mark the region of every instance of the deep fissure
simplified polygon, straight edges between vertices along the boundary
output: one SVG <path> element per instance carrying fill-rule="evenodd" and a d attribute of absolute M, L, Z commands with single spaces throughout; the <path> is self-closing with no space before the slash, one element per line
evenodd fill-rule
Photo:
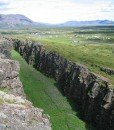
<path fill-rule="evenodd" d="M 61 89 L 62 93 L 64 93 L 66 97 L 74 102 L 76 102 L 76 106 L 78 104 L 81 114 L 83 118 L 86 122 L 92 123 L 97 126 L 97 129 L 102 130 L 100 129 L 104 130 L 106 128 L 112 130 L 114 129 L 114 122 L 113 124 L 114 118 L 113 110 L 114 108 L 114 99 L 113 101 L 114 94 L 113 89 L 110 88 L 108 82 L 103 79 L 100 77 L 88 71 L 89 70 L 81 65 L 74 63 L 68 61 L 59 55 L 54 52 L 50 52 L 46 51 L 42 45 L 37 43 L 34 43 L 30 41 L 23 42 L 18 39 L 12 39 L 13 44 L 16 51 L 20 53 L 27 62 L 29 64 L 33 65 L 36 69 L 40 71 L 46 75 L 52 77 L 57 81 L 57 85 L 60 91 Z"/>

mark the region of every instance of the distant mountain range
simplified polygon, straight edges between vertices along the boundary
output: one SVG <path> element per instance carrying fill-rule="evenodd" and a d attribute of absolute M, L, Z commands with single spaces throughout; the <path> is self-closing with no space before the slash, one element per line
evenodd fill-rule
<path fill-rule="evenodd" d="M 103 26 L 114 25 L 114 21 L 106 20 L 95 20 L 91 21 L 70 21 L 60 24 L 57 25 L 61 27 L 63 26 L 66 27 L 64 26 L 68 27 L 72 27 L 83 26 Z"/>
<path fill-rule="evenodd" d="M 114 21 L 106 20 L 101 20 L 85 21 L 70 21 L 60 24 L 51 24 L 41 23 L 35 22 L 23 15 L 17 14 L 10 14 L 8 15 L 0 14 L 0 28 L 8 28 L 23 27 L 33 27 L 37 26 L 35 27 L 39 26 L 37 27 L 42 26 L 49 26 L 64 27 L 71 27 L 86 26 L 106 26 L 111 25 L 111 26 L 113 25 L 114 27 Z"/>

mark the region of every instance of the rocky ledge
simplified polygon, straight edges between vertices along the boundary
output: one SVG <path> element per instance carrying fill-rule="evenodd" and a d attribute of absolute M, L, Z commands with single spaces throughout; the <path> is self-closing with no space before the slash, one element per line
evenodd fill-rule
<path fill-rule="evenodd" d="M 49 117 L 47 115 L 43 114 L 43 110 L 38 108 L 35 108 L 30 101 L 26 100 L 26 96 L 25 96 L 22 84 L 20 81 L 19 76 L 19 71 L 20 67 L 18 62 L 10 59 L 10 55 L 9 51 L 10 51 L 12 47 L 10 43 L 11 42 L 5 41 L 5 40 L 1 38 L 0 43 L 0 130 L 51 130 L 51 125 L 49 121 Z"/>

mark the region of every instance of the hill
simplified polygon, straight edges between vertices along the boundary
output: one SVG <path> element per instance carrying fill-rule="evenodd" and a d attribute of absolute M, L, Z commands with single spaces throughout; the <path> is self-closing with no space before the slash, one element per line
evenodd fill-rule
<path fill-rule="evenodd" d="M 17 27 L 21 27 L 25 26 L 23 27 L 27 26 L 31 27 L 32 26 L 40 26 L 44 25 L 41 23 L 37 23 L 33 21 L 25 16 L 20 14 L 10 14 L 8 15 L 0 14 L 0 28 L 11 28 L 15 27 L 13 28 Z"/>

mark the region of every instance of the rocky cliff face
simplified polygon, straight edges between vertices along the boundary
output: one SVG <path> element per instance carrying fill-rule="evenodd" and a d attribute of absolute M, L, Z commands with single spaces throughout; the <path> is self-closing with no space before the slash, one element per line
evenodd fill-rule
<path fill-rule="evenodd" d="M 114 90 L 109 87 L 110 86 L 108 82 L 104 79 L 93 73 L 89 72 L 87 68 L 83 66 L 78 64 L 72 63 L 68 61 L 59 55 L 53 52 L 47 52 L 42 45 L 37 43 L 33 43 L 29 41 L 23 42 L 17 39 L 12 40 L 15 50 L 19 52 L 28 63 L 31 64 L 37 69 L 49 76 L 55 78 L 59 86 L 59 87 L 66 96 L 72 100 L 74 100 L 80 107 L 80 108 L 83 118 L 85 121 L 94 123 L 97 128 L 97 130 L 114 130 Z"/>
<path fill-rule="evenodd" d="M 20 67 L 18 62 L 10 59 L 10 53 L 9 51 L 11 50 L 12 46 L 10 46 L 11 44 L 11 42 L 5 41 L 5 40 L 1 38 L 2 39 L 0 42 L 0 130 L 51 130 L 51 126 L 49 120 L 47 116 L 43 114 L 43 110 L 38 108 L 33 107 L 32 103 L 26 100 L 26 97 L 24 93 L 22 83 L 20 82 L 19 75 L 19 71 Z"/>

